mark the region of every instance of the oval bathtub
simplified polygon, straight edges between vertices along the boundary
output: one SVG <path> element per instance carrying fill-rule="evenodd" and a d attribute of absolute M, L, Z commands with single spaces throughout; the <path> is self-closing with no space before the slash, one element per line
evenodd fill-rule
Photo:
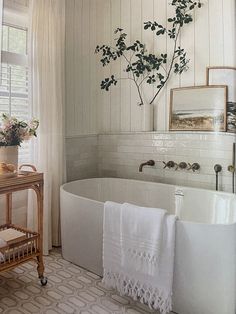
<path fill-rule="evenodd" d="M 102 256 L 103 212 L 104 201 L 108 200 L 120 203 L 127 202 L 142 206 L 167 209 L 169 213 L 174 213 L 178 215 L 179 219 L 176 226 L 176 249 L 174 271 L 173 294 L 173 308 L 176 313 L 183 314 L 235 314 L 236 305 L 236 196 L 232 194 L 211 191 L 150 182 L 110 178 L 97 178 L 75 181 L 61 186 L 61 202 L 62 252 L 64 258 L 97 274 L 102 275 Z"/>

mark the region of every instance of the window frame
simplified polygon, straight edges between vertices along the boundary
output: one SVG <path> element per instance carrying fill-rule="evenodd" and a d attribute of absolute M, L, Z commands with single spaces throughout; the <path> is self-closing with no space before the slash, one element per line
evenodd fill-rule
<path fill-rule="evenodd" d="M 3 16 L 2 21 L 2 25 L 4 25 L 18 29 L 25 30 L 27 31 L 26 44 L 26 54 L 10 52 L 2 50 L 2 28 L 0 33 L 1 37 L 0 44 L 1 42 L 0 51 L 0 62 L 3 64 L 15 66 L 20 66 L 25 67 L 28 72 L 28 78 L 27 76 L 28 84 L 28 88 L 27 97 L 28 105 L 27 103 L 29 117 L 33 116 L 32 115 L 31 93 L 30 89 L 31 83 L 30 84 L 31 78 L 30 66 L 29 55 L 29 27 L 28 8 L 19 5 L 13 6 L 11 1 L 7 0 L 4 0 Z M 29 144 L 26 142 L 22 144 L 19 156 L 22 162 L 29 162 L 30 155 Z M 11 108 L 8 109 L 11 111 Z"/>
<path fill-rule="evenodd" d="M 22 66 L 26 66 L 27 68 L 29 63 L 28 60 L 28 33 L 29 31 L 27 27 L 20 26 L 11 24 L 6 22 L 5 23 L 4 19 L 2 25 L 4 26 L 11 27 L 17 29 L 26 31 L 26 50 L 27 54 L 23 54 L 6 51 L 1 49 L 1 63 L 7 63 Z M 2 42 L 2 37 L 1 40 Z"/>

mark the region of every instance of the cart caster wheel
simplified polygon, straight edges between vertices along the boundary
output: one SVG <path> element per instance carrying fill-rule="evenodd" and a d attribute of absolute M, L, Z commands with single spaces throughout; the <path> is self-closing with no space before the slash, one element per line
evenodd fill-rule
<path fill-rule="evenodd" d="M 46 286 L 47 284 L 47 278 L 46 277 L 42 277 L 40 280 L 42 286 Z"/>

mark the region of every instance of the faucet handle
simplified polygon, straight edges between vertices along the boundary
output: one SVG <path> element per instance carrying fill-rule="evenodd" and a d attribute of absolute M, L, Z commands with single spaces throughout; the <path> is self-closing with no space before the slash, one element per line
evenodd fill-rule
<path fill-rule="evenodd" d="M 194 163 L 192 164 L 188 163 L 189 167 L 188 170 L 193 170 L 193 172 L 198 171 L 200 168 L 200 164 L 198 163 Z"/>
<path fill-rule="evenodd" d="M 177 164 L 173 161 L 169 161 L 166 163 L 167 162 L 163 162 L 165 166 L 164 165 L 164 169 L 167 168 L 169 168 L 170 169 L 175 167 L 176 165 Z"/>
<path fill-rule="evenodd" d="M 192 169 L 194 172 L 199 170 L 200 168 L 200 167 L 199 163 L 195 163 L 192 165 Z"/>
<path fill-rule="evenodd" d="M 231 165 L 228 166 L 228 171 L 232 173 L 235 173 L 236 169 L 235 170 L 235 166 Z"/>
<path fill-rule="evenodd" d="M 174 168 L 176 165 L 177 164 L 173 161 L 168 161 L 167 165 L 169 169 L 170 168 Z"/>
<path fill-rule="evenodd" d="M 222 166 L 219 164 L 215 164 L 214 169 L 215 173 L 217 174 L 222 171 Z"/>
<path fill-rule="evenodd" d="M 179 167 L 181 170 L 187 169 L 188 166 L 186 162 L 180 162 L 177 166 L 176 171 Z"/>

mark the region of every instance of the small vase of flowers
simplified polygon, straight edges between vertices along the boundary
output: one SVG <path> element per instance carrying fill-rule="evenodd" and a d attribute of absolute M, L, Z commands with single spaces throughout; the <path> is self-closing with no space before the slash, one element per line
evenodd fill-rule
<path fill-rule="evenodd" d="M 34 118 L 27 122 L 18 119 L 10 116 L 6 114 L 2 114 L 0 125 L 0 162 L 13 164 L 17 170 L 18 166 L 18 148 L 24 141 L 28 140 L 32 137 L 37 136 L 36 131 L 39 125 L 39 121 Z"/>

